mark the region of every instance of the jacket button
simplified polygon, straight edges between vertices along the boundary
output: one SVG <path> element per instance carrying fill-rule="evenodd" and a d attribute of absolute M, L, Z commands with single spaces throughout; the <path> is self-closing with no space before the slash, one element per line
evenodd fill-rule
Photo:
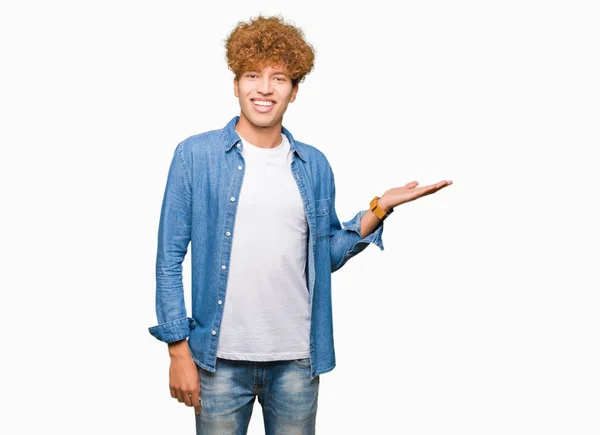
<path fill-rule="evenodd" d="M 232 203 L 233 202 L 235 201 L 235 197 L 231 197 L 230 199 Z"/>
<path fill-rule="evenodd" d="M 227 237 L 231 236 L 231 232 L 227 231 L 226 234 L 226 236 L 229 236 Z"/>
<path fill-rule="evenodd" d="M 222 300 L 218 300 L 218 304 L 221 305 L 222 305 Z"/>
<path fill-rule="evenodd" d="M 226 265 L 222 265 L 221 268 L 222 270 L 226 270 Z"/>
<path fill-rule="evenodd" d="M 236 168 L 238 168 L 238 170 L 242 170 L 242 165 L 240 165 Z"/>
<path fill-rule="evenodd" d="M 214 336 L 218 333 L 214 330 L 212 332 L 213 337 Z"/>

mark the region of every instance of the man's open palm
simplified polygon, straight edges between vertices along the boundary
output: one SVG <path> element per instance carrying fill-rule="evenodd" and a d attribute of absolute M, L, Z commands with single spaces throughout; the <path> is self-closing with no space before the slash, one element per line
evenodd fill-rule
<path fill-rule="evenodd" d="M 398 187 L 387 190 L 379 200 L 380 204 L 384 204 L 388 208 L 393 208 L 399 205 L 436 192 L 443 188 L 452 184 L 452 181 L 448 180 L 444 180 L 437 183 L 425 186 L 418 187 L 418 181 L 412 181 L 401 187 Z"/>

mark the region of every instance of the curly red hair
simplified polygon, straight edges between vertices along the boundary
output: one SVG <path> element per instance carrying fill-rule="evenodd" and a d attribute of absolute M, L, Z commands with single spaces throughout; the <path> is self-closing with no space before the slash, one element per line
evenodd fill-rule
<path fill-rule="evenodd" d="M 228 66 L 234 73 L 237 78 L 245 71 L 260 69 L 267 66 L 283 65 L 291 78 L 294 85 L 303 81 L 306 75 L 313 69 L 315 53 L 313 47 L 304 39 L 304 35 L 301 29 L 291 24 L 286 23 L 282 17 L 278 16 L 269 17 L 259 16 L 247 22 L 239 22 L 225 40 L 226 54 Z"/>

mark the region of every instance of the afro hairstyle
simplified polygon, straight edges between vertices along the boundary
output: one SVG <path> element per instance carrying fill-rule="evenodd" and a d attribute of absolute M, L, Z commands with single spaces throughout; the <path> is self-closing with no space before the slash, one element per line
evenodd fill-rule
<path fill-rule="evenodd" d="M 243 72 L 251 70 L 259 70 L 267 66 L 282 65 L 292 80 L 293 85 L 303 81 L 306 75 L 310 73 L 313 68 L 315 55 L 314 48 L 304 39 L 304 35 L 301 29 L 287 22 L 280 16 L 265 17 L 260 15 L 247 22 L 241 21 L 231 32 L 225 41 L 227 63 L 229 68 L 238 78 Z"/>

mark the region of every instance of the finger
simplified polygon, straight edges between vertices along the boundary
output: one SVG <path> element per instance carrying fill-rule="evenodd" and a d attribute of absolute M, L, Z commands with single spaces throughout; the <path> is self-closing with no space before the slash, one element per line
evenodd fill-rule
<path fill-rule="evenodd" d="M 447 181 L 445 180 L 436 184 L 436 191 L 448 186 L 453 183 L 451 182 L 453 181 Z"/>
<path fill-rule="evenodd" d="M 414 192 L 414 198 L 416 198 L 428 195 L 433 193 L 439 189 L 436 185 L 427 185 L 429 186 L 424 186 L 417 189 L 415 189 L 411 192 Z"/>
<path fill-rule="evenodd" d="M 192 401 L 192 405 L 194 406 L 196 414 L 200 414 L 201 410 L 200 405 L 200 396 L 199 392 L 194 392 L 191 397 Z"/>
<path fill-rule="evenodd" d="M 418 181 L 415 180 L 408 183 L 404 186 L 405 188 L 410 189 L 414 188 L 419 184 Z"/>
<path fill-rule="evenodd" d="M 180 389 L 176 389 L 176 393 L 177 399 L 180 403 L 184 403 L 185 402 L 184 395 L 183 391 Z"/>
<path fill-rule="evenodd" d="M 172 398 L 177 398 L 177 396 L 176 392 L 174 388 L 170 387 L 170 393 Z"/>
<path fill-rule="evenodd" d="M 447 184 L 446 180 L 439 182 L 425 187 L 428 188 L 426 189 L 433 191 L 431 192 L 436 191 L 446 186 Z"/>
<path fill-rule="evenodd" d="M 452 181 L 448 181 L 444 180 L 431 186 L 432 187 L 429 192 L 426 193 L 429 194 L 436 192 L 441 189 L 448 186 L 448 185 L 452 184 Z"/>
<path fill-rule="evenodd" d="M 442 188 L 443 186 L 438 185 L 440 184 L 430 185 L 425 194 L 426 195 L 431 194 L 436 192 Z"/>
<path fill-rule="evenodd" d="M 192 396 L 191 392 L 186 392 L 188 393 L 184 394 L 184 398 L 186 406 L 191 407 L 193 406 L 192 401 Z"/>
<path fill-rule="evenodd" d="M 436 192 L 442 188 L 446 186 L 446 180 L 443 181 L 435 184 L 420 187 L 416 189 L 412 190 L 414 197 L 413 195 L 412 199 L 415 199 L 419 197 L 426 196 Z"/>
<path fill-rule="evenodd" d="M 196 415 L 200 415 L 201 411 L 201 399 L 200 395 L 201 391 L 201 384 L 200 375 L 198 378 L 198 385 L 197 383 L 198 388 L 197 393 L 193 395 L 192 399 L 196 399 L 193 402 L 196 414 Z"/>

